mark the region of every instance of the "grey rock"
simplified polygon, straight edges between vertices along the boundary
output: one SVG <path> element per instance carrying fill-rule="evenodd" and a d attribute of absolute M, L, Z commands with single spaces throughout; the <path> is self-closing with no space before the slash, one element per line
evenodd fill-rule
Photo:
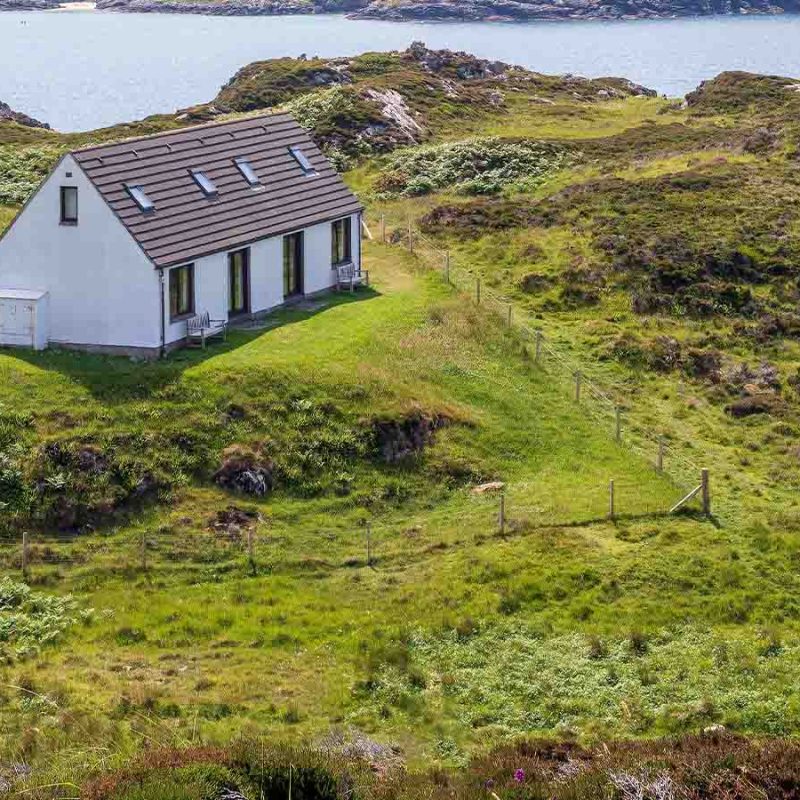
<path fill-rule="evenodd" d="M 644 19 L 692 16 L 799 13 L 800 0 L 788 0 L 780 8 L 767 0 L 553 0 L 546 2 L 539 0 L 400 0 L 373 0 L 366 7 L 351 14 L 352 18 L 366 18 L 392 20 L 480 20 L 521 21 L 537 19 L 555 20 L 562 19 Z"/>
<path fill-rule="evenodd" d="M 49 125 L 26 115 L 20 112 L 16 112 L 11 109 L 9 105 L 0 101 L 0 121 L 12 121 L 25 126 L 46 129 L 50 129 Z"/>

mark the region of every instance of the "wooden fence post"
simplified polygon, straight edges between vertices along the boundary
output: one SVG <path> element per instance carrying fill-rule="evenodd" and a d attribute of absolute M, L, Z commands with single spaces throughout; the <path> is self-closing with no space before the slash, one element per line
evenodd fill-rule
<path fill-rule="evenodd" d="M 479 276 L 476 279 L 476 304 L 480 306 L 481 300 L 481 282 Z"/>
<path fill-rule="evenodd" d="M 609 483 L 609 518 L 613 520 L 615 517 L 615 484 L 614 479 L 611 479 Z"/>
<path fill-rule="evenodd" d="M 23 531 L 22 536 L 22 557 L 21 566 L 23 579 L 27 579 L 28 575 L 29 545 L 28 533 Z"/>
<path fill-rule="evenodd" d="M 535 362 L 539 364 L 541 354 L 541 350 L 542 340 L 543 335 L 541 331 L 537 330 L 535 340 Z"/>
<path fill-rule="evenodd" d="M 664 466 L 664 458 L 665 444 L 663 436 L 659 436 L 658 445 L 657 470 L 659 473 L 663 472 Z"/>
<path fill-rule="evenodd" d="M 381 239 L 382 243 L 386 244 L 386 223 L 385 214 L 381 214 L 380 221 L 381 235 Z"/>
<path fill-rule="evenodd" d="M 620 444 L 621 440 L 621 434 L 622 430 L 621 425 L 621 407 L 616 405 L 615 410 L 615 441 Z"/>
<path fill-rule="evenodd" d="M 147 569 L 147 548 L 146 533 L 143 531 L 140 538 L 140 558 L 141 568 L 143 571 Z"/>
<path fill-rule="evenodd" d="M 704 467 L 701 471 L 702 512 L 706 516 L 710 516 L 711 514 L 710 486 L 709 481 L 709 470 Z"/>
<path fill-rule="evenodd" d="M 581 382 L 582 376 L 580 371 L 576 371 L 575 376 L 575 401 L 579 403 L 581 398 Z"/>
<path fill-rule="evenodd" d="M 508 307 L 507 318 L 507 324 L 510 329 L 512 326 L 512 311 L 513 307 L 510 303 Z"/>
<path fill-rule="evenodd" d="M 498 521 L 499 531 L 500 535 L 504 535 L 505 531 L 505 493 L 501 493 L 500 497 L 499 514 Z"/>

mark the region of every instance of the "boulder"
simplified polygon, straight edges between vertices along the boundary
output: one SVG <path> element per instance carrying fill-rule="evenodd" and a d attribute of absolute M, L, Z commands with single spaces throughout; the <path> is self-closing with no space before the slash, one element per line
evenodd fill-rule
<path fill-rule="evenodd" d="M 224 509 L 217 512 L 209 525 L 210 529 L 221 535 L 233 541 L 237 541 L 241 538 L 243 533 L 254 527 L 260 518 L 257 511 L 239 508 L 233 504 Z"/>
<path fill-rule="evenodd" d="M 371 422 L 376 449 L 386 464 L 398 463 L 420 454 L 433 442 L 436 431 L 448 424 L 450 419 L 441 414 L 429 414 L 420 410 L 414 410 L 401 417 L 377 419 Z"/>
<path fill-rule="evenodd" d="M 736 418 L 740 418 L 760 414 L 774 414 L 782 409 L 783 403 L 779 397 L 771 393 L 769 394 L 761 394 L 739 398 L 726 406 L 725 412 Z"/>
<path fill-rule="evenodd" d="M 505 483 L 500 481 L 492 481 L 476 486 L 471 490 L 473 494 L 483 494 L 501 491 L 505 488 Z"/>
<path fill-rule="evenodd" d="M 256 496 L 263 496 L 273 489 L 274 483 L 274 465 L 271 460 L 258 451 L 242 445 L 237 444 L 229 447 L 223 451 L 221 464 L 213 477 L 214 482 L 226 489 Z"/>

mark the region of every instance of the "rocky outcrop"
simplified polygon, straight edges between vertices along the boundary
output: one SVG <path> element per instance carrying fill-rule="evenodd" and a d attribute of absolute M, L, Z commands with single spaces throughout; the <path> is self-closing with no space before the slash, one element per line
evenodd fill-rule
<path fill-rule="evenodd" d="M 412 115 L 402 95 L 394 89 L 388 89 L 381 91 L 374 89 L 367 89 L 364 96 L 379 104 L 382 116 L 393 123 L 401 132 L 407 136 L 410 142 L 416 142 L 424 132 L 422 128 Z"/>
<path fill-rule="evenodd" d="M 259 450 L 237 444 L 229 447 L 222 453 L 222 463 L 213 477 L 214 482 L 220 486 L 229 490 L 257 496 L 265 496 L 274 486 L 274 466 L 271 460 Z"/>
<path fill-rule="evenodd" d="M 9 105 L 0 101 L 0 122 L 5 121 L 10 121 L 25 126 L 46 129 L 50 129 L 49 125 L 39 121 L 20 112 L 16 112 L 11 109 Z"/>
<path fill-rule="evenodd" d="M 374 0 L 368 5 L 350 15 L 355 18 L 368 18 L 394 21 L 415 20 L 473 20 L 506 21 L 582 19 L 610 19 L 665 18 L 688 16 L 800 13 L 800 0 L 788 0 L 778 5 L 768 0 L 552 0 L 543 2 L 539 0 L 425 0 Z"/>
<path fill-rule="evenodd" d="M 0 12 L 6 10 L 15 11 L 38 10 L 45 10 L 58 8 L 60 4 L 60 0 L 0 0 Z"/>
<path fill-rule="evenodd" d="M 416 20 L 505 21 L 599 19 L 649 19 L 691 16 L 800 13 L 800 0 L 786 0 L 779 5 L 769 0 L 371 0 L 241 0 L 98 0 L 97 9 L 146 13 L 181 13 L 226 16 L 263 16 L 295 14 L 348 13 L 351 18 L 396 21 Z M 48 9 L 58 7 L 58 0 L 0 0 L 0 10 Z"/>
<path fill-rule="evenodd" d="M 98 0 L 97 9 L 146 13 L 183 13 L 225 16 L 264 16 L 296 14 L 336 13 L 358 11 L 366 5 L 366 0 L 200 0 L 183 2 L 183 0 Z"/>

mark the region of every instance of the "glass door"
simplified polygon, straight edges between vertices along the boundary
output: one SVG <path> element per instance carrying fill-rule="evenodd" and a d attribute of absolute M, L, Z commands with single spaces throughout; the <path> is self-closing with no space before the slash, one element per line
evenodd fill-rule
<path fill-rule="evenodd" d="M 228 254 L 229 272 L 229 316 L 235 316 L 240 314 L 249 313 L 250 309 L 249 249 L 245 248 Z"/>
<path fill-rule="evenodd" d="M 284 298 L 288 298 L 303 294 L 303 233 L 300 232 L 284 236 L 283 243 Z"/>

